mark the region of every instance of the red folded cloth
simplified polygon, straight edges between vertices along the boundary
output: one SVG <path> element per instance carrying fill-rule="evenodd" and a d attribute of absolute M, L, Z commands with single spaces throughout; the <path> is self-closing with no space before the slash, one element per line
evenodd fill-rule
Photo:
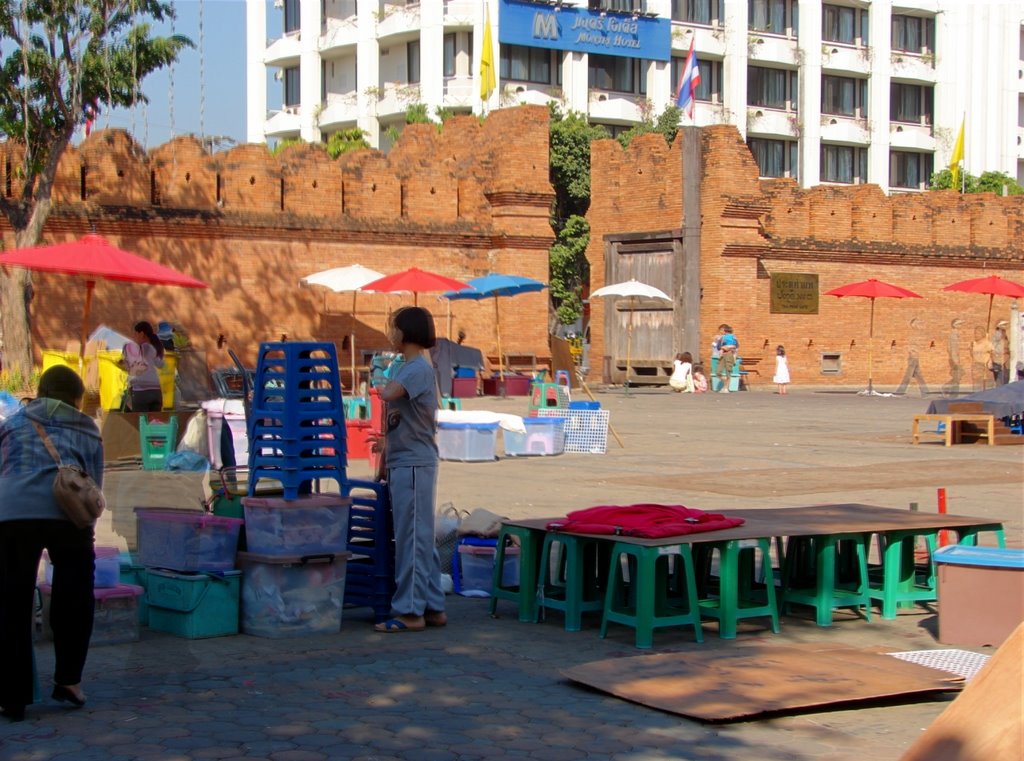
<path fill-rule="evenodd" d="M 709 513 L 679 505 L 645 504 L 622 506 L 598 506 L 571 512 L 565 518 L 549 522 L 545 527 L 549 530 L 577 533 L 655 538 L 691 534 L 735 527 L 744 524 L 744 519 L 727 517 L 721 514 Z"/>

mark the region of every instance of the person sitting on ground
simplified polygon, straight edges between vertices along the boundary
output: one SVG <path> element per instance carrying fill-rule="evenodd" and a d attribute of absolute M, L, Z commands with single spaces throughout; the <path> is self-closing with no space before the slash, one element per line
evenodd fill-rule
<path fill-rule="evenodd" d="M 669 380 L 669 385 L 673 391 L 680 393 L 685 392 L 690 393 L 694 393 L 694 382 L 692 370 L 692 355 L 688 352 L 684 352 L 676 355 L 673 364 L 674 369 Z"/>
<path fill-rule="evenodd" d="M 703 393 L 708 392 L 709 384 L 702 365 L 698 364 L 693 366 L 692 374 L 694 387 L 694 393 Z"/>

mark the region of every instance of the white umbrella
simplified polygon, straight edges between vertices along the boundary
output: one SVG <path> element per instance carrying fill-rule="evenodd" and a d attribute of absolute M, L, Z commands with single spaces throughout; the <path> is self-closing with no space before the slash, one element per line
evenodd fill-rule
<path fill-rule="evenodd" d="M 350 336 L 350 351 L 352 386 L 352 392 L 355 393 L 357 386 L 355 354 L 356 349 L 354 328 L 356 312 L 356 301 L 359 290 L 367 284 L 382 278 L 383 274 L 358 264 L 335 268 L 318 272 L 302 278 L 302 282 L 313 285 L 323 286 L 335 292 L 352 292 L 352 302 Z"/>
<path fill-rule="evenodd" d="M 642 298 L 672 301 L 671 297 L 656 287 L 632 279 L 620 283 L 604 286 L 592 292 L 591 297 L 629 298 L 630 302 L 627 329 L 626 369 L 624 386 L 628 395 L 631 353 L 631 342 L 633 322 L 633 315 L 636 299 Z"/>

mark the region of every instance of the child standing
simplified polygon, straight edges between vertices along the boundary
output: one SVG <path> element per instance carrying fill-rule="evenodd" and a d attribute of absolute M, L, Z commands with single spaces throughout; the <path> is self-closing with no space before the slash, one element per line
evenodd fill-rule
<path fill-rule="evenodd" d="M 776 361 L 775 372 L 773 378 L 773 382 L 777 384 L 778 392 L 779 395 L 787 395 L 786 386 L 790 381 L 790 376 L 786 354 L 785 350 L 783 345 L 778 345 L 776 352 Z"/>
<path fill-rule="evenodd" d="M 674 369 L 669 381 L 670 387 L 677 393 L 685 392 L 690 393 L 694 393 L 694 382 L 692 368 L 692 355 L 688 352 L 677 354 L 673 363 Z"/>
<path fill-rule="evenodd" d="M 392 599 L 391 618 L 374 626 L 376 631 L 389 633 L 421 631 L 428 626 L 444 626 L 447 622 L 439 559 L 434 540 L 434 523 L 438 454 L 435 438 L 437 401 L 434 369 L 425 352 L 436 344 L 433 316 L 421 307 L 406 307 L 394 313 L 388 333 L 389 340 L 404 360 L 380 392 L 381 399 L 386 402 L 384 455 L 393 515 L 396 555 L 396 591 Z"/>
<path fill-rule="evenodd" d="M 721 327 L 722 334 L 720 345 L 720 354 L 717 373 L 721 380 L 720 393 L 729 393 L 729 386 L 738 355 L 738 340 L 733 333 L 732 327 L 724 323 Z"/>

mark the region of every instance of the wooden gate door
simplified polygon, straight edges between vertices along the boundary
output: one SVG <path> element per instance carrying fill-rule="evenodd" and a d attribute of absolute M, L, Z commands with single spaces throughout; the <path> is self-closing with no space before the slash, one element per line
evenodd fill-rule
<path fill-rule="evenodd" d="M 677 230 L 670 233 L 650 233 L 606 236 L 606 285 L 634 279 L 660 289 L 672 298 L 672 303 L 654 299 L 607 299 L 605 311 L 606 382 L 622 384 L 626 381 L 627 337 L 631 324 L 632 334 L 629 349 L 630 385 L 667 385 L 676 351 L 676 301 L 678 297 L 678 278 L 675 271 L 680 243 Z"/>

